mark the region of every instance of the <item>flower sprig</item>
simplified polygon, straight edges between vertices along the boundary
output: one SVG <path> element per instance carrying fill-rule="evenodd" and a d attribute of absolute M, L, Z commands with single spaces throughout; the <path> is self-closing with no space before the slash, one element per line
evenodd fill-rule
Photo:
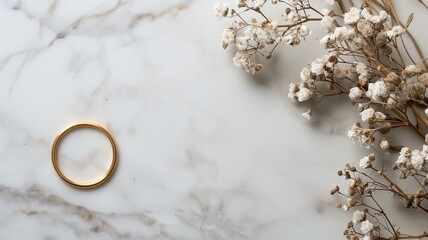
<path fill-rule="evenodd" d="M 279 44 L 286 44 L 292 46 L 297 46 L 303 40 L 311 34 L 311 32 L 305 23 L 312 21 L 320 21 L 323 14 L 309 4 L 309 1 L 303 0 L 271 0 L 270 3 L 284 9 L 283 14 L 275 19 L 268 18 L 263 9 L 267 1 L 265 0 L 257 0 L 251 1 L 237 0 L 234 8 L 229 7 L 222 3 L 217 3 L 214 8 L 215 15 L 219 18 L 231 18 L 235 19 L 232 25 L 223 31 L 221 43 L 222 47 L 226 48 L 230 45 L 235 45 L 237 49 L 233 61 L 236 66 L 249 72 L 254 73 L 262 69 L 261 58 L 271 59 L 272 54 Z M 251 17 L 245 18 L 249 13 Z M 312 14 L 317 16 L 313 18 Z"/>
<path fill-rule="evenodd" d="M 428 214 L 428 195 L 427 191 L 428 181 L 427 163 L 428 157 L 428 145 L 424 145 L 422 151 L 405 148 L 402 149 L 396 162 L 393 169 L 400 171 L 400 178 L 410 180 L 419 187 L 417 191 L 413 193 L 405 190 L 393 181 L 384 168 L 384 162 L 377 158 L 373 153 L 360 159 L 359 168 L 346 163 L 344 168 L 338 171 L 338 175 L 344 178 L 346 184 L 343 190 L 338 186 L 334 185 L 331 191 L 331 195 L 340 195 L 345 199 L 345 203 L 340 203 L 337 207 L 347 211 L 354 209 L 352 221 L 349 221 L 344 232 L 347 239 L 417 239 L 428 238 L 428 234 L 426 231 L 416 235 L 402 233 L 389 217 L 387 211 L 382 207 L 383 203 L 377 200 L 377 194 L 381 193 L 383 194 L 388 193 L 395 199 L 401 201 L 404 207 L 414 209 L 419 209 Z M 391 147 L 383 139 L 383 151 L 388 152 Z M 370 169 L 373 174 L 369 174 Z"/>

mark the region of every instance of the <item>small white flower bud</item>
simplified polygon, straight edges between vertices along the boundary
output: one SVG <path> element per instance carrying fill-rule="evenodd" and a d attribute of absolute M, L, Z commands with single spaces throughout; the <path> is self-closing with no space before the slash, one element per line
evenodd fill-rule
<path fill-rule="evenodd" d="M 385 151 L 390 149 L 390 145 L 387 139 L 385 138 L 383 138 L 380 142 L 380 148 Z"/>

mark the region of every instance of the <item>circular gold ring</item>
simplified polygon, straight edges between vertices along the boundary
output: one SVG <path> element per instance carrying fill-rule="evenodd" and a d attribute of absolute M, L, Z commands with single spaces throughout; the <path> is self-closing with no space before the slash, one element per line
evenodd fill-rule
<path fill-rule="evenodd" d="M 91 188 L 96 187 L 100 185 L 106 181 L 112 174 L 116 168 L 118 155 L 117 151 L 117 147 L 115 142 L 113 138 L 108 131 L 99 125 L 94 123 L 88 123 L 78 123 L 70 126 L 62 131 L 55 139 L 53 143 L 51 154 L 53 166 L 58 175 L 62 178 L 65 182 L 74 187 L 81 188 Z M 58 165 L 58 147 L 63 137 L 69 133 L 74 130 L 78 129 L 81 128 L 89 128 L 94 129 L 100 132 L 106 136 L 109 140 L 111 144 L 113 156 L 112 157 L 112 161 L 108 170 L 102 178 L 97 181 L 89 183 L 79 183 L 68 178 L 62 173 Z"/>

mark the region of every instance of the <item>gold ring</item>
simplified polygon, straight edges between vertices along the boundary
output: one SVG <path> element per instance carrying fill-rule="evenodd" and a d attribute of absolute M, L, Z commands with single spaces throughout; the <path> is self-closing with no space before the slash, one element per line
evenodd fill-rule
<path fill-rule="evenodd" d="M 111 176 L 115 169 L 117 164 L 117 158 L 118 156 L 116 144 L 113 138 L 108 131 L 99 125 L 94 123 L 88 123 L 80 123 L 72 125 L 67 128 L 60 133 L 55 139 L 53 143 L 51 155 L 52 159 L 53 166 L 58 175 L 62 178 L 65 182 L 74 187 L 81 188 L 91 188 L 99 186 L 103 183 Z M 106 136 L 109 140 L 111 144 L 112 150 L 113 155 L 111 164 L 108 170 L 102 178 L 97 181 L 89 183 L 79 183 L 68 178 L 62 173 L 58 165 L 58 161 L 57 157 L 58 153 L 58 147 L 60 143 L 64 136 L 74 130 L 79 128 L 89 128 L 94 129 L 100 132 Z"/>

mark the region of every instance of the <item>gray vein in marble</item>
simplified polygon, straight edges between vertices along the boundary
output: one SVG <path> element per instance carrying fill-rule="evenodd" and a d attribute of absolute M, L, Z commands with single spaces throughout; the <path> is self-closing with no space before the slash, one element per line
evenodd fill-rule
<path fill-rule="evenodd" d="M 48 49 L 57 41 L 65 38 L 70 34 L 81 26 L 87 21 L 91 19 L 95 19 L 107 17 L 109 15 L 114 12 L 122 6 L 128 3 L 128 0 L 118 0 L 115 6 L 112 8 L 102 12 L 94 14 L 87 14 L 80 17 L 67 27 L 56 34 L 54 38 L 46 46 L 36 47 L 37 43 L 36 41 L 33 46 L 28 49 L 15 53 L 7 57 L 2 61 L 1 60 L 0 68 L 4 68 L 8 61 L 14 57 L 25 53 L 25 57 L 20 65 L 17 71 L 15 79 L 8 90 L 10 95 L 14 87 L 19 79 L 21 73 L 26 63 L 36 56 L 40 51 Z M 58 4 L 58 0 L 53 1 L 48 10 L 46 16 L 39 20 L 41 27 L 39 31 L 39 37 L 43 28 L 43 27 L 47 27 L 47 22 L 54 12 Z M 28 14 L 26 15 L 30 18 Z"/>
<path fill-rule="evenodd" d="M 91 19 L 103 18 L 114 12 L 118 9 L 123 6 L 129 2 L 128 0 L 118 0 L 115 6 L 114 7 L 103 12 L 89 15 L 84 15 L 76 20 L 70 25 L 63 30 L 57 33 L 56 37 L 52 40 L 49 46 L 52 46 L 57 40 L 62 39 L 66 37 L 71 33 L 82 25 L 87 21 Z"/>
<path fill-rule="evenodd" d="M 93 211 L 82 206 L 73 204 L 55 195 L 49 195 L 42 189 L 37 186 L 30 187 L 25 193 L 0 184 L 0 200 L 12 203 L 15 206 L 10 214 L 14 215 L 19 213 L 31 218 L 35 216 L 35 221 L 39 221 L 42 219 L 49 219 L 53 225 L 57 225 L 66 226 L 74 232 L 78 236 L 82 236 L 91 233 L 98 233 L 102 232 L 107 234 L 115 239 L 127 239 L 131 237 L 128 233 L 124 233 L 119 229 L 116 228 L 114 222 L 125 219 L 134 221 L 146 226 L 150 226 L 159 229 L 158 235 L 166 237 L 159 222 L 155 219 L 143 213 L 106 213 Z M 76 217 L 79 219 L 80 223 L 76 224 Z"/>
<path fill-rule="evenodd" d="M 129 22 L 129 27 L 132 28 L 136 27 L 140 22 L 146 19 L 152 20 L 152 21 L 165 16 L 167 15 L 174 16 L 180 12 L 188 8 L 189 4 L 193 2 L 193 0 L 188 0 L 183 2 L 169 7 L 159 12 L 155 13 L 150 12 L 137 14 L 138 15 L 133 16 L 130 23 Z"/>

